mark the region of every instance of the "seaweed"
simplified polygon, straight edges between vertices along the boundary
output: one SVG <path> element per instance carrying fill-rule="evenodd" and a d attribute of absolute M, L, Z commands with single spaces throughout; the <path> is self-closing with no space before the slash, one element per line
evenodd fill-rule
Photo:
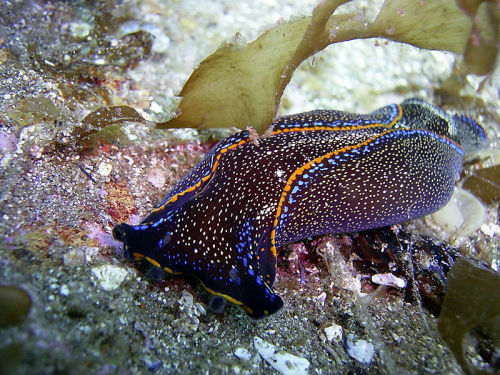
<path fill-rule="evenodd" d="M 165 122 L 156 123 L 156 127 L 161 129 L 190 127 L 199 128 L 244 128 L 251 126 L 261 134 L 269 127 L 276 115 L 282 95 L 295 70 L 305 59 L 332 44 L 355 39 L 374 38 L 383 38 L 405 43 L 426 49 L 434 49 L 453 52 L 464 56 L 462 63 L 457 63 L 451 78 L 444 83 L 442 95 L 458 96 L 460 86 L 464 81 L 463 76 L 470 73 L 485 75 L 493 71 L 497 54 L 498 27 L 500 18 L 500 10 L 494 2 L 487 0 L 440 0 L 432 1 L 386 0 L 375 20 L 371 22 L 359 13 L 335 14 L 336 8 L 352 0 L 323 0 L 314 10 L 311 16 L 279 23 L 266 31 L 251 43 L 245 43 L 238 34 L 231 40 L 222 44 L 219 49 L 205 59 L 191 75 L 179 94 L 182 98 L 178 106 L 175 117 Z"/>
<path fill-rule="evenodd" d="M 494 2 L 477 0 L 439 0 L 434 1 L 386 0 L 375 20 L 371 22 L 359 14 L 333 14 L 339 6 L 351 0 L 324 0 L 318 5 L 310 16 L 278 24 L 265 32 L 249 45 L 241 41 L 238 35 L 204 60 L 188 79 L 180 93 L 182 99 L 177 110 L 177 116 L 169 121 L 157 124 L 158 128 L 199 127 L 197 128 L 246 127 L 251 125 L 261 133 L 267 129 L 275 117 L 282 94 L 294 71 L 303 60 L 331 44 L 355 39 L 379 37 L 410 44 L 421 48 L 448 51 L 464 55 L 464 60 L 456 69 L 463 74 L 490 74 L 494 68 L 497 54 L 498 27 L 500 11 Z"/>
<path fill-rule="evenodd" d="M 500 165 L 495 165 L 493 166 L 484 168 L 473 172 L 463 180 L 463 187 L 468 190 L 481 199 L 484 203 L 489 204 L 500 201 Z"/>
<path fill-rule="evenodd" d="M 15 285 L 0 285 L 0 302 L 3 307 L 0 313 L 0 328 L 6 328 L 4 327 L 19 325 L 25 321 L 31 308 L 32 303 L 30 295 L 23 289 Z"/>
<path fill-rule="evenodd" d="M 500 291 L 498 287 L 500 283 L 500 274 L 490 269 L 476 265 L 461 257 L 456 262 L 449 275 L 448 282 L 448 290 L 446 294 L 438 324 L 439 331 L 453 352 L 464 371 L 470 374 L 490 374 L 497 373 L 500 369 L 500 360 L 498 349 L 500 342 Z"/>
<path fill-rule="evenodd" d="M 123 105 L 119 106 L 103 107 L 88 114 L 81 122 L 81 126 L 75 129 L 73 135 L 79 139 L 83 139 L 95 133 L 100 131 L 104 128 L 114 124 L 125 122 L 132 122 L 147 123 L 147 121 L 134 109 L 128 106 Z"/>

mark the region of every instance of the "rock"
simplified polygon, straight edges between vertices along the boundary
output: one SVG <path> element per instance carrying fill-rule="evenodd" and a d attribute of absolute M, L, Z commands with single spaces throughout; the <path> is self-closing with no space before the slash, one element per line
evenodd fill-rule
<path fill-rule="evenodd" d="M 78 267 L 84 265 L 86 262 L 86 256 L 84 251 L 80 248 L 76 248 L 71 250 L 63 255 L 63 262 L 65 266 L 72 267 Z"/>
<path fill-rule="evenodd" d="M 373 282 L 377 284 L 400 288 L 405 288 L 406 284 L 406 281 L 390 273 L 384 273 L 382 274 L 375 274 L 371 276 L 372 282 Z"/>
<path fill-rule="evenodd" d="M 239 347 L 235 349 L 234 354 L 237 358 L 244 360 L 250 360 L 251 358 L 251 353 L 246 349 L 242 347 Z"/>
<path fill-rule="evenodd" d="M 200 324 L 199 317 L 202 313 L 197 303 L 195 304 L 193 295 L 184 289 L 178 302 L 179 306 L 179 310 L 182 314 L 180 317 L 172 322 L 172 326 L 177 332 L 182 333 L 191 334 L 197 331 L 199 324 Z"/>
<path fill-rule="evenodd" d="M 343 336 L 342 326 L 335 324 L 332 325 L 324 329 L 326 336 L 327 340 L 330 342 L 340 342 Z"/>
<path fill-rule="evenodd" d="M 362 339 L 358 340 L 354 340 L 354 335 L 350 334 L 349 333 L 346 344 L 346 349 L 349 356 L 355 359 L 365 365 L 369 365 L 373 359 L 375 353 L 375 349 L 373 344 L 367 341 Z"/>
<path fill-rule="evenodd" d="M 164 188 L 166 180 L 166 175 L 162 168 L 155 167 L 151 169 L 150 169 L 147 175 L 147 181 L 148 181 L 154 186 L 159 189 Z"/>
<path fill-rule="evenodd" d="M 194 298 L 192 294 L 185 290 L 183 290 L 181 294 L 181 298 L 179 300 L 179 304 L 181 311 L 184 310 L 193 310 Z"/>
<path fill-rule="evenodd" d="M 127 271 L 121 267 L 115 266 L 110 264 L 106 264 L 92 268 L 92 273 L 96 279 L 99 286 L 106 291 L 111 291 L 117 289 L 128 275 Z"/>
<path fill-rule="evenodd" d="M 254 339 L 254 345 L 261 357 L 275 369 L 282 374 L 287 375 L 292 375 L 307 374 L 310 364 L 308 360 L 282 351 L 277 352 L 275 346 L 265 341 L 259 337 L 255 336 Z"/>
<path fill-rule="evenodd" d="M 109 164 L 105 162 L 101 162 L 98 167 L 98 172 L 101 176 L 106 177 L 110 175 L 112 170 L 112 165 Z"/>

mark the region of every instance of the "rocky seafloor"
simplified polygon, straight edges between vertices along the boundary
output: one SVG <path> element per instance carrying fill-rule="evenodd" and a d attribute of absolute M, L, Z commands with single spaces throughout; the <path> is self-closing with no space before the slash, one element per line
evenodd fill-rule
<path fill-rule="evenodd" d="M 465 256 L 494 275 L 500 267 L 498 199 L 484 203 L 460 189 L 448 214 L 420 219 L 376 231 L 315 238 L 280 249 L 275 289 L 286 301 L 281 312 L 256 322 L 233 304 L 215 314 L 209 306 L 210 296 L 195 279 L 180 276 L 159 280 L 154 270 L 124 260 L 121 244 L 111 238 L 111 230 L 119 221 L 138 223 L 164 195 L 228 131 L 208 130 L 159 130 L 147 124 L 121 123 L 91 134 L 81 122 L 88 113 L 102 106 L 129 105 L 153 122 L 172 118 L 179 100 L 175 95 L 196 66 L 222 42 L 239 32 L 250 41 L 271 24 L 296 15 L 309 14 L 317 2 L 239 1 L 29 1 L 9 1 L 0 8 L 0 311 L 0 374 L 72 374 L 199 373 L 256 374 L 280 373 L 357 374 L 461 374 L 465 371 L 443 337 L 438 324 L 446 293 L 464 293 L 473 310 L 457 304 L 461 311 L 477 318 L 475 330 L 465 337 L 464 355 L 471 371 L 500 372 L 500 345 L 498 288 L 475 293 L 463 285 L 449 291 L 447 277 L 455 260 Z M 475 116 L 485 127 L 492 145 L 465 168 L 469 176 L 482 166 L 499 164 L 500 77 L 497 70 L 491 77 L 468 77 L 457 102 L 447 103 L 437 92 L 451 72 L 457 56 L 384 41 L 358 40 L 333 46 L 302 64 L 284 94 L 280 114 L 323 108 L 363 112 L 416 95 L 453 110 Z M 374 2 L 355 1 L 353 6 L 368 13 Z M 458 223 L 448 218 L 463 217 Z"/>

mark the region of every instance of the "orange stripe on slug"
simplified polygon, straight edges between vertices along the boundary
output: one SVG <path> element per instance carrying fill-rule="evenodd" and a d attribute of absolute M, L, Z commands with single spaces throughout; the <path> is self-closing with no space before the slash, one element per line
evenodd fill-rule
<path fill-rule="evenodd" d="M 291 174 L 282 192 L 276 211 L 275 219 L 273 225 L 273 229 L 271 232 L 271 243 L 272 245 L 271 250 L 272 254 L 276 257 L 277 251 L 275 245 L 276 228 L 279 223 L 278 219 L 279 219 L 286 198 L 288 194 L 287 192 L 290 191 L 292 182 L 296 179 L 296 176 L 302 174 L 302 172 L 309 169 L 315 165 L 320 163 L 324 160 L 332 156 L 338 155 L 345 152 L 365 146 L 371 143 L 376 140 L 376 139 L 394 131 L 395 130 L 387 130 L 374 136 L 373 137 L 353 146 L 347 146 L 339 149 L 332 152 L 316 158 L 300 167 Z"/>
<path fill-rule="evenodd" d="M 403 114 L 402 107 L 398 104 L 396 104 L 398 111 L 398 113 L 394 118 L 387 126 L 388 127 L 392 127 L 394 126 L 396 122 L 400 120 Z"/>
<path fill-rule="evenodd" d="M 388 127 L 393 126 L 395 122 L 396 122 L 401 118 L 402 114 L 401 108 L 399 108 L 399 113 L 393 121 L 389 125 L 381 123 L 370 124 L 366 125 L 351 126 L 339 127 L 317 126 L 307 127 L 288 128 L 275 130 L 272 134 L 276 134 L 283 133 L 301 131 L 317 131 L 321 130 L 332 131 L 349 131 L 366 129 L 380 127 Z"/>
<path fill-rule="evenodd" d="M 145 259 L 154 266 L 160 268 L 161 268 L 161 265 L 155 260 L 151 258 L 146 256 Z"/>
<path fill-rule="evenodd" d="M 176 272 L 171 269 L 172 268 L 167 267 L 163 267 L 164 270 L 168 273 L 174 275 L 179 275 L 183 273 L 181 272 Z"/>
<path fill-rule="evenodd" d="M 196 190 L 196 188 L 200 187 L 202 182 L 205 182 L 211 178 L 216 169 L 218 165 L 219 160 L 223 154 L 230 150 L 235 148 L 246 143 L 246 140 L 242 140 L 237 143 L 229 146 L 219 151 L 219 154 L 216 155 L 216 158 L 212 167 L 211 173 L 204 177 L 194 185 L 179 193 L 175 195 L 162 205 L 152 210 L 152 212 L 157 212 L 161 210 L 165 207 L 170 203 L 177 201 L 177 199 L 185 194 L 190 192 Z"/>

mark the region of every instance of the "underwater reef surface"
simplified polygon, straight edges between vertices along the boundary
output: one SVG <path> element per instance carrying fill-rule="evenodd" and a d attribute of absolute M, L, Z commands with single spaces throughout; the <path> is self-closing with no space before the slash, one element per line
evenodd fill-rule
<path fill-rule="evenodd" d="M 73 1 L 11 1 L 0 9 L 0 308 L 0 373 L 61 374 L 204 373 L 266 374 L 271 373 L 437 373 L 462 374 L 467 364 L 470 371 L 499 371 L 499 333 L 494 302 L 487 312 L 481 301 L 498 301 L 495 288 L 477 288 L 459 282 L 488 268 L 486 281 L 495 285 L 500 265 L 498 193 L 494 185 L 499 163 L 500 75 L 498 70 L 489 78 L 469 76 L 457 99 L 449 100 L 440 94 L 441 85 L 452 72 L 455 55 L 384 41 L 360 40 L 334 45 L 302 64 L 286 90 L 278 113 L 287 114 L 316 109 L 337 109 L 362 113 L 416 95 L 452 111 L 474 116 L 485 128 L 492 145 L 466 165 L 463 181 L 475 181 L 475 188 L 457 190 L 448 212 L 369 232 L 314 238 L 279 249 L 275 288 L 286 301 L 284 309 L 266 319 L 255 321 L 231 304 L 221 311 L 195 278 L 185 277 L 162 278 L 155 270 L 125 260 L 119 243 L 110 236 L 114 225 L 122 221 L 137 223 L 163 198 L 165 193 L 219 140 L 232 130 L 155 129 L 150 123 L 123 122 L 94 131 L 92 123 L 81 121 L 88 113 L 104 106 L 127 106 L 136 109 L 146 119 L 159 122 L 172 118 L 180 99 L 175 96 L 196 66 L 223 42 L 237 34 L 252 41 L 268 26 L 293 16 L 310 13 L 316 2 L 239 1 Z M 464 359 L 452 352 L 440 330 L 461 323 L 466 345 Z M 453 272 L 452 297 L 456 301 L 462 289 L 473 297 L 475 309 L 455 312 L 446 302 L 449 272 Z M 355 1 L 347 6 L 364 14 L 375 13 L 378 2 Z M 451 269 L 456 258 L 472 258 L 470 268 Z M 458 323 L 444 318 L 458 315 Z"/>

